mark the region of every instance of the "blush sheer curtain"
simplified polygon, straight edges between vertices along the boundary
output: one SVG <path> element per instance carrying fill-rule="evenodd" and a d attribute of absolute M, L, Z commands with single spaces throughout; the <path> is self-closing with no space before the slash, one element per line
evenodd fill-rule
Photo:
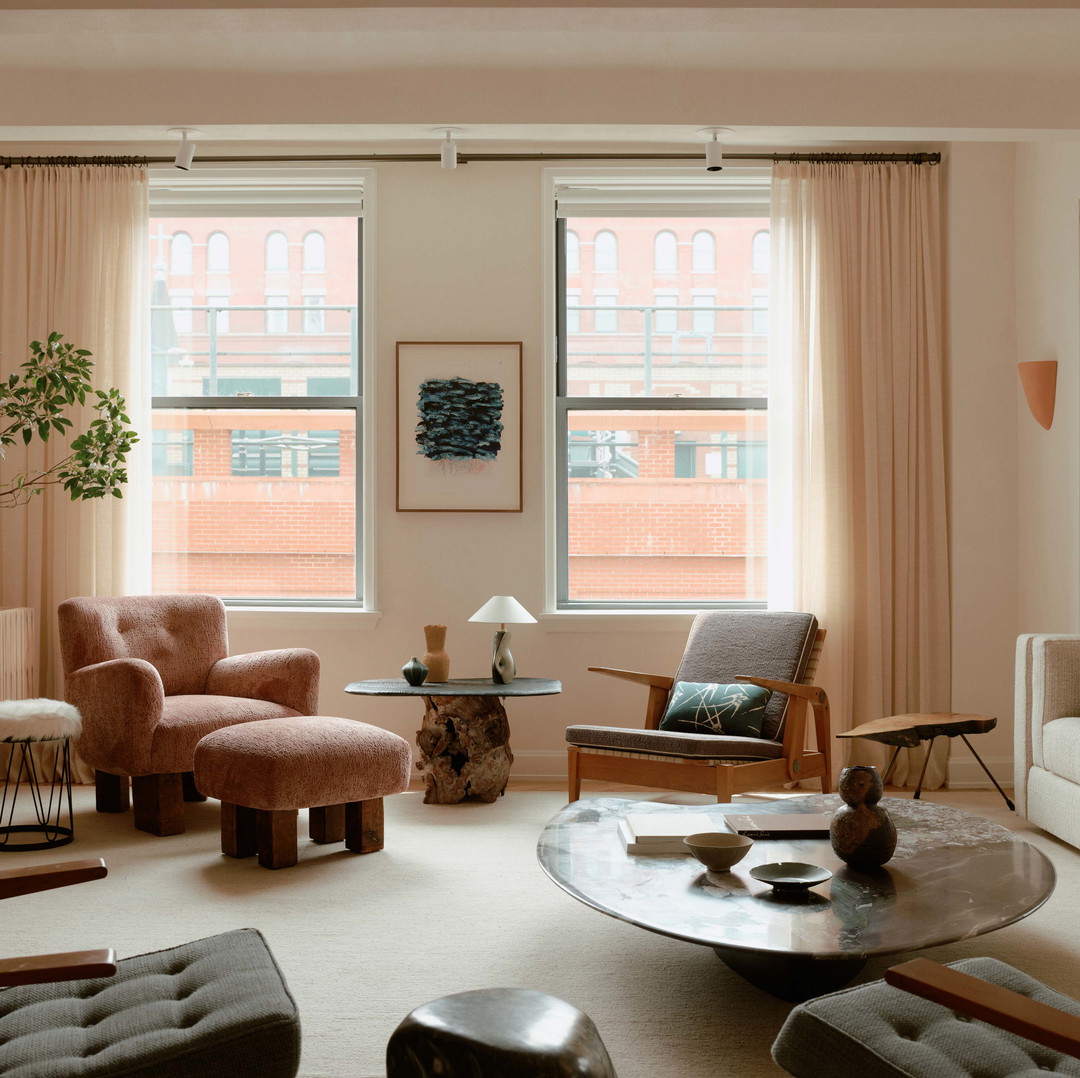
<path fill-rule="evenodd" d="M 118 595 L 148 588 L 148 551 L 138 548 L 149 530 L 149 385 L 144 376 L 147 298 L 148 192 L 145 168 L 121 165 L 16 165 L 0 170 L 0 374 L 6 379 L 28 356 L 28 343 L 55 331 L 93 354 L 95 387 L 117 387 L 126 398 L 131 419 L 142 440 L 129 459 L 130 482 L 122 497 L 72 503 L 67 493 L 52 486 L 22 507 L 0 509 L 0 606 L 34 608 L 40 639 L 41 694 L 62 699 L 63 689 L 56 623 L 56 605 L 70 596 Z M 5 476 L 53 463 L 67 454 L 69 441 L 54 436 L 47 445 L 11 446 L 1 466 Z M 93 416 L 71 414 L 77 432 Z M 80 764 L 82 780 L 93 776 Z"/>
<path fill-rule="evenodd" d="M 938 170 L 929 164 L 829 162 L 778 164 L 773 171 L 772 220 L 770 446 L 770 606 L 814 612 L 829 633 L 818 678 L 833 702 L 834 733 L 884 715 L 950 710 L 950 624 L 943 399 L 942 274 Z M 893 749 L 861 739 L 845 740 L 847 762 L 884 766 Z M 902 749 L 892 783 L 914 786 L 923 764 L 924 749 Z M 924 785 L 933 789 L 945 781 L 949 740 L 942 738 L 931 755 Z"/>

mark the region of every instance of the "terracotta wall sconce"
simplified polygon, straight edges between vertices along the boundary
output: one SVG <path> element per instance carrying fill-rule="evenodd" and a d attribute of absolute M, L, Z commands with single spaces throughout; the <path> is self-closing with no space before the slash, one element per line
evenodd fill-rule
<path fill-rule="evenodd" d="M 1018 368 L 1026 399 L 1032 415 L 1043 428 L 1049 430 L 1053 421 L 1055 406 L 1057 371 L 1058 364 L 1057 360 L 1020 362 Z"/>

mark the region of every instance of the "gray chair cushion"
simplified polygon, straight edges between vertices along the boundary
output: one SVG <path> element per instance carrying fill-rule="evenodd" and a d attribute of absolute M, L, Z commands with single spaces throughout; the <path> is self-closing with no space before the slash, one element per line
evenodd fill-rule
<path fill-rule="evenodd" d="M 699 613 L 693 622 L 675 681 L 731 683 L 738 674 L 799 683 L 812 650 L 817 628 L 816 618 L 808 613 L 750 610 L 726 610 Z M 779 739 L 788 696 L 775 692 L 767 704 L 761 735 L 768 739 Z"/>
<path fill-rule="evenodd" d="M 242 929 L 188 943 L 174 948 L 121 960 L 115 977 L 8 988 L 0 992 L 0 1073 L 7 1078 L 192 1078 L 293 1078 L 299 1066 L 300 1031 L 296 1005 L 262 936 L 254 929 Z"/>
<path fill-rule="evenodd" d="M 799 1005 L 790 1014 L 772 1047 L 773 1058 L 795 1078 L 834 1078 L 838 1075 L 857 1075 L 862 1078 L 1035 1078 L 1050 1069 L 1059 1075 L 1080 1076 L 1080 1062 L 991 1025 L 955 1014 L 952 1010 L 880 982 L 847 989 Z M 991 958 L 973 958 L 949 964 L 954 968 L 1079 1016 L 1080 1004 L 1007 965 Z"/>
<path fill-rule="evenodd" d="M 719 735 L 585 725 L 577 725 L 566 728 L 566 739 L 568 743 L 582 747 L 698 758 L 759 760 L 779 758 L 782 754 L 782 743 L 754 737 Z"/>

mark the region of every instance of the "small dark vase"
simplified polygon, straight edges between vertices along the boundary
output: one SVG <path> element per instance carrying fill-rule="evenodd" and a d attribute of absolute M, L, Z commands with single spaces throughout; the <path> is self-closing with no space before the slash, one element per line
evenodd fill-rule
<path fill-rule="evenodd" d="M 428 675 L 428 667 L 414 656 L 402 667 L 402 674 L 408 685 L 416 687 L 422 685 L 425 681 Z"/>
<path fill-rule="evenodd" d="M 846 767 L 841 773 L 838 790 L 845 803 L 837 809 L 830 824 L 830 836 L 832 847 L 837 856 L 853 867 L 877 867 L 887 862 L 893 855 L 897 842 L 896 828 L 887 811 L 878 804 L 883 792 L 883 783 L 875 766 L 859 766 Z"/>

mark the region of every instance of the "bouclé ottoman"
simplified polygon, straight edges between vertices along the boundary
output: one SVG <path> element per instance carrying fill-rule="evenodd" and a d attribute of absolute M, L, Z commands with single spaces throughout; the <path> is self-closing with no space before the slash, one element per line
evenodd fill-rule
<path fill-rule="evenodd" d="M 297 862 L 296 817 L 300 808 L 309 808 L 309 835 L 317 844 L 344 841 L 348 849 L 362 854 L 383 848 L 383 797 L 407 790 L 411 764 L 410 743 L 390 732 L 361 722 L 330 716 L 296 716 L 255 721 L 215 730 L 200 740 L 194 754 L 194 780 L 201 793 L 220 799 L 222 852 L 238 859 L 258 854 L 259 864 L 268 868 L 286 868 Z"/>

